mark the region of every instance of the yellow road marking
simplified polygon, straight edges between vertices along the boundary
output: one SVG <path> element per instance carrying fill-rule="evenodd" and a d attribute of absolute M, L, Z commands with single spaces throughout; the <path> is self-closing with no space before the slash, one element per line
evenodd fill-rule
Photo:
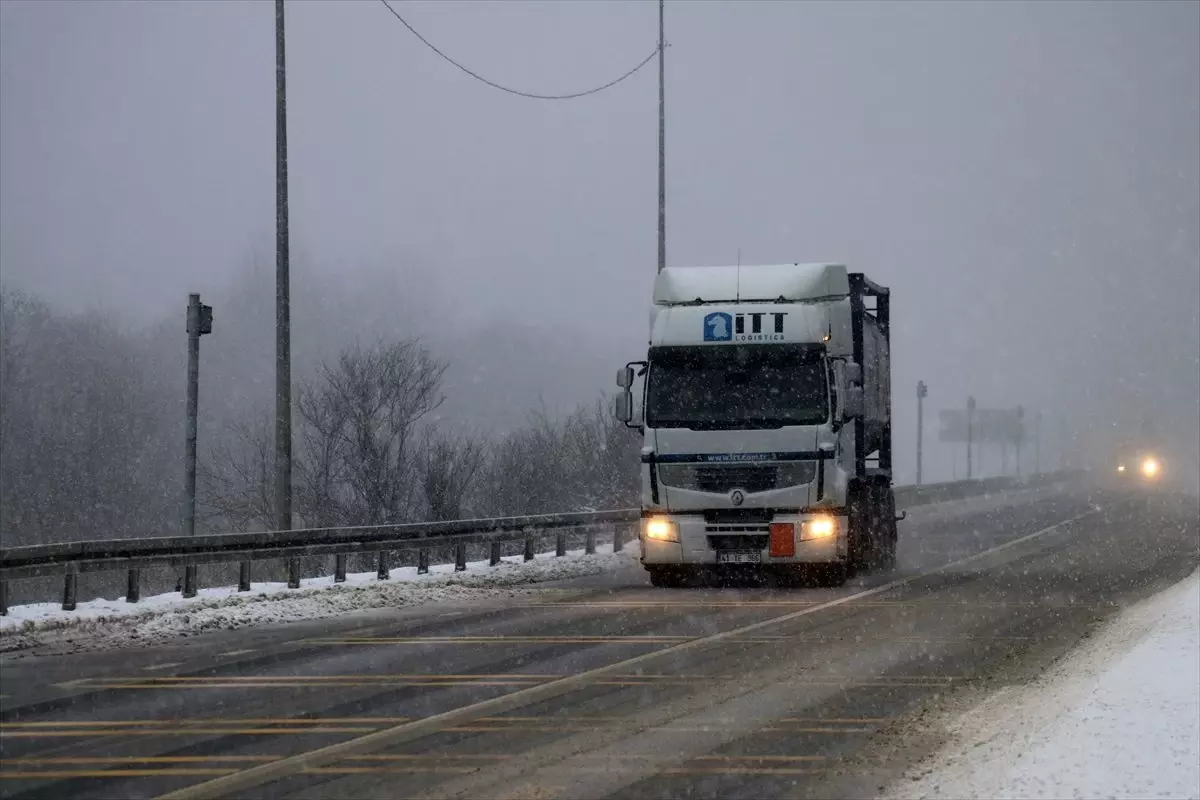
<path fill-rule="evenodd" d="M 284 736 L 351 733 L 368 733 L 380 730 L 381 726 L 371 727 L 317 727 L 298 729 L 270 728 L 265 729 L 243 728 L 211 728 L 195 727 L 175 729 L 100 729 L 57 731 L 21 731 L 0 733 L 0 739 L 79 739 L 107 737 L 223 735 Z M 567 725 L 532 724 L 510 725 L 481 724 L 449 727 L 445 732 L 458 733 L 555 733 L 591 730 L 595 727 L 580 723 Z M 875 729 L 859 727 L 772 727 L 756 729 L 753 733 L 828 734 L 871 733 Z M 722 728 L 716 725 L 684 726 L 672 725 L 669 730 L 680 733 L 703 733 Z"/>
<path fill-rule="evenodd" d="M 336 687 L 353 688 L 388 686 L 394 687 L 457 688 L 469 686 L 494 687 L 535 687 L 566 678 L 559 676 L 539 676 L 535 679 L 492 680 L 438 679 L 437 675 L 425 680 L 363 675 L 356 678 L 334 678 L 329 676 L 293 677 L 267 680 L 253 677 L 132 679 L 128 678 L 98 679 L 88 687 L 112 690 L 200 690 L 291 689 Z M 937 686 L 973 680 L 965 677 L 946 676 L 814 676 L 794 678 L 792 682 L 798 685 L 833 686 L 852 688 Z M 731 680 L 739 676 L 615 676 L 591 681 L 587 685 L 624 687 L 647 686 L 693 686 L 697 680 Z"/>
<path fill-rule="evenodd" d="M 369 727 L 311 727 L 290 729 L 278 728 L 221 728 L 137 729 L 122 728 L 109 731 L 104 729 L 58 731 L 45 730 L 33 731 L 0 732 L 0 738 L 77 738 L 96 737 L 108 735 L 133 736 L 194 735 L 303 735 L 345 733 L 371 733 L 380 730 L 379 726 Z"/>
<path fill-rule="evenodd" d="M 698 634 L 691 636 L 545 636 L 473 637 L 469 636 L 455 637 L 417 637 L 335 638 L 302 640 L 302 644 L 319 645 L 445 645 L 450 644 L 467 645 L 490 644 L 673 644 L 708 638 L 709 634 Z M 792 639 L 787 636 L 763 636 L 757 637 L 734 638 L 729 641 L 741 643 L 767 643 Z"/>
<path fill-rule="evenodd" d="M 82 765 L 105 764 L 152 764 L 159 763 L 166 764 L 175 763 L 182 764 L 220 762 L 262 762 L 276 760 L 281 756 L 232 755 L 228 756 L 155 756 L 139 757 L 135 756 L 16 758 L 0 759 L 0 765 Z"/>
<path fill-rule="evenodd" d="M 221 776 L 234 774 L 238 771 L 236 767 L 227 768 L 189 768 L 167 769 L 123 769 L 101 770 L 63 770 L 0 772 L 0 779 L 7 780 L 31 779 L 102 778 L 129 777 L 202 777 Z"/>
<path fill-rule="evenodd" d="M 0 759 L 0 765 L 18 765 L 67 766 L 118 764 L 192 764 L 218 762 L 259 763 L 279 760 L 284 756 L 254 755 L 239 755 L 215 756 L 144 756 L 16 758 Z M 346 761 L 388 763 L 454 761 L 497 761 L 524 758 L 524 754 L 365 754 L 349 757 Z M 759 762 L 792 763 L 827 761 L 829 757 L 818 755 L 786 755 L 772 754 L 750 755 L 728 755 L 716 754 L 687 758 L 688 762 L 746 763 Z M 676 757 L 669 755 L 637 754 L 597 755 L 581 754 L 576 758 L 603 761 L 675 761 Z"/>
<path fill-rule="evenodd" d="M 77 720 L 57 722 L 46 722 L 40 721 L 0 723 L 0 730 L 11 728 L 95 727 L 148 726 L 168 726 L 173 727 L 193 725 L 231 724 L 268 725 L 273 724 L 296 725 L 360 724 L 367 723 L 388 724 L 411 721 L 412 717 L 353 717 L 351 718 L 319 718 L 315 719 L 271 718 L 216 718 L 177 720 Z"/>
<path fill-rule="evenodd" d="M 0 723 L 0 729 L 14 728 L 99 727 L 131 727 L 207 725 L 273 725 L 389 724 L 412 721 L 413 717 L 338 717 L 334 718 L 210 718 L 179 720 L 160 719 L 144 720 L 83 720 L 14 722 Z M 477 721 L 493 723 L 518 723 L 535 722 L 539 723 L 566 722 L 588 723 L 625 721 L 628 717 L 613 715 L 580 715 L 552 714 L 543 716 L 521 716 L 511 715 L 482 717 Z M 774 721 L 784 722 L 838 724 L 884 724 L 890 722 L 892 718 L 868 717 L 829 718 L 825 717 L 785 717 Z"/>
<path fill-rule="evenodd" d="M 615 663 L 464 706 L 413 722 L 403 723 L 354 739 L 323 747 L 277 761 L 251 767 L 235 774 L 219 777 L 159 796 L 156 800 L 204 800 L 245 793 L 249 789 L 304 771 L 309 771 L 347 757 L 398 745 L 442 731 L 449 727 L 475 722 L 486 715 L 510 711 L 567 694 L 596 681 L 620 674 L 632 666 L 710 646 L 796 620 L 802 617 L 891 592 L 925 578 L 945 573 L 1041 537 L 1098 513 L 1100 509 L 1093 507 L 1087 511 L 990 548 L 928 570 L 794 611 L 702 638 L 689 640 Z"/>
<path fill-rule="evenodd" d="M 223 768 L 190 768 L 59 770 L 0 772 L 0 780 L 64 779 L 78 778 L 193 777 L 218 777 L 238 774 L 235 767 Z M 309 768 L 301 769 L 299 774 L 337 776 L 372 774 L 468 774 L 478 772 L 482 765 L 457 766 L 437 765 L 388 765 L 390 766 L 332 767 Z M 812 775 L 827 772 L 824 768 L 730 765 L 708 767 L 668 767 L 656 771 L 661 775 Z M 611 772 L 620 765 L 577 765 L 571 769 L 585 772 Z"/>
<path fill-rule="evenodd" d="M 483 765 L 462 766 L 422 765 L 405 765 L 401 766 L 331 767 L 315 767 L 301 769 L 299 774 L 316 775 L 387 774 L 448 773 L 466 774 L 478 772 Z M 668 767 L 657 770 L 659 775 L 795 775 L 818 774 L 827 771 L 821 768 L 783 767 L 761 767 L 733 764 L 724 766 L 704 767 Z M 601 765 L 572 765 L 572 771 L 608 773 L 621 768 L 618 763 Z"/>

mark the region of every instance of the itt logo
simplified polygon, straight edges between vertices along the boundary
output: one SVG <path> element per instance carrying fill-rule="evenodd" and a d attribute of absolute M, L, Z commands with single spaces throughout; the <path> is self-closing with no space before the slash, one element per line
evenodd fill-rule
<path fill-rule="evenodd" d="M 721 312 L 715 312 L 704 316 L 704 341 L 730 341 L 732 337 L 732 318 L 730 314 Z"/>
<path fill-rule="evenodd" d="M 722 312 L 713 312 L 704 317 L 704 341 L 709 342 L 738 341 L 782 341 L 784 319 L 788 312 L 758 312 L 730 314 Z M 764 317 L 771 317 L 771 332 L 764 331 Z M 747 319 L 749 319 L 749 329 L 747 332 Z"/>

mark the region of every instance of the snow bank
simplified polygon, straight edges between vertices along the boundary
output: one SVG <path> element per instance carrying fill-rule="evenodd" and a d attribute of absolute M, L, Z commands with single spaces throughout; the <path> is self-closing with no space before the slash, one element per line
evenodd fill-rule
<path fill-rule="evenodd" d="M 469 562 L 464 572 L 455 572 L 452 564 L 431 566 L 428 575 L 418 575 L 415 567 L 392 568 L 389 581 L 379 581 L 375 572 L 348 574 L 346 583 L 334 584 L 331 576 L 302 580 L 300 589 L 288 589 L 286 583 L 254 583 L 251 592 L 238 593 L 235 586 L 201 589 L 195 598 L 182 598 L 178 591 L 144 598 L 137 604 L 100 598 L 78 603 L 76 611 L 67 612 L 54 602 L 10 607 L 8 616 L 0 617 L 0 652 L 27 648 L 69 636 L 74 643 L 81 638 L 148 643 L 191 633 L 330 617 L 352 611 L 514 595 L 528 585 L 598 574 L 636 561 L 639 550 L 637 541 L 626 544 L 621 552 L 613 553 L 611 545 L 597 545 L 597 554 L 589 556 L 580 548 L 556 559 L 553 552 L 538 554 L 533 561 L 525 563 L 522 556 L 507 557 L 494 567 L 486 561 Z"/>
<path fill-rule="evenodd" d="M 885 796 L 894 798 L 1200 798 L 1200 575 L 1199 571 L 1180 584 L 1124 612 L 1093 639 L 1032 686 L 1002 691 L 986 701 L 952 726 L 953 743 L 914 770 Z"/>

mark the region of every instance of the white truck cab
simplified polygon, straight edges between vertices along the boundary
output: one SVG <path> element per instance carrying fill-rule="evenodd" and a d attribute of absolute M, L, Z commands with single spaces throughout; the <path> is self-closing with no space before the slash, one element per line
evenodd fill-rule
<path fill-rule="evenodd" d="M 854 570 L 894 563 L 896 532 L 891 476 L 891 413 L 888 338 L 888 290 L 837 264 L 790 264 L 759 266 L 667 268 L 658 273 L 654 293 L 647 359 L 627 364 L 618 374 L 617 417 L 642 433 L 641 558 L 655 585 L 678 585 L 697 572 L 733 568 L 795 572 L 808 565 L 823 565 L 838 583 Z M 643 376 L 641 421 L 636 423 L 632 388 L 638 375 Z"/>

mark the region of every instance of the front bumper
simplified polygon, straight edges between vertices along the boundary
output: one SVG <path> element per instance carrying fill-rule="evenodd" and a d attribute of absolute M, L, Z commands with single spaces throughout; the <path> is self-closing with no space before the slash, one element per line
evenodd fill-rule
<path fill-rule="evenodd" d="M 674 523 L 678 541 L 665 541 L 647 536 L 647 520 L 643 519 L 640 532 L 641 560 L 644 565 L 715 565 L 719 564 L 718 553 L 732 551 L 760 553 L 761 565 L 837 564 L 846 561 L 848 521 L 846 516 L 835 516 L 836 530 L 832 535 L 814 539 L 802 539 L 803 523 L 828 514 L 798 514 L 776 515 L 771 522 L 793 524 L 793 555 L 771 555 L 769 525 L 707 523 L 702 515 L 682 514 L 658 514 L 653 518 Z"/>

